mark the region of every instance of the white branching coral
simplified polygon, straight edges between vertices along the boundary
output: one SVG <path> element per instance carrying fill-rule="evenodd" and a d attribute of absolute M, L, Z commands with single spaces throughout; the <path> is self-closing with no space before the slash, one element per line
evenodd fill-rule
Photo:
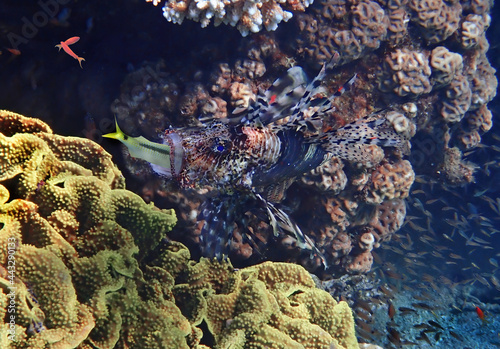
<path fill-rule="evenodd" d="M 292 16 L 292 11 L 298 11 L 303 12 L 308 6 L 312 4 L 313 0 L 202 0 L 168 0 L 163 7 L 163 15 L 169 21 L 174 23 L 181 24 L 185 18 L 200 22 L 202 27 L 207 27 L 212 19 L 216 27 L 222 23 L 237 27 L 243 36 L 258 32 L 263 28 L 269 31 L 275 30 L 281 21 L 288 21 Z M 161 3 L 161 0 L 146 0 L 146 2 L 151 2 L 156 6 Z"/>

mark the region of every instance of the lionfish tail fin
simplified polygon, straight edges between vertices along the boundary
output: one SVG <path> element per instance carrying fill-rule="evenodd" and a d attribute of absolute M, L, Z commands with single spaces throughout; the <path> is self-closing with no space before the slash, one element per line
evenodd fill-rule
<path fill-rule="evenodd" d="M 375 113 L 368 117 L 344 126 L 336 130 L 328 132 L 320 137 L 320 140 L 323 144 L 323 148 L 332 155 L 351 162 L 366 162 L 371 160 L 373 156 L 373 149 L 369 145 L 374 145 L 382 147 L 395 147 L 404 149 L 407 145 L 407 141 L 402 135 L 397 133 L 391 125 L 389 125 L 386 119 L 382 117 L 376 118 Z"/>

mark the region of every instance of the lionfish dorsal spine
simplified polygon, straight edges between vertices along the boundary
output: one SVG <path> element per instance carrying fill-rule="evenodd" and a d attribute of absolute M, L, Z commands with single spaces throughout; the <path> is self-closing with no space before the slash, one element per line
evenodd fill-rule
<path fill-rule="evenodd" d="M 287 123 L 296 121 L 302 118 L 305 111 L 311 107 L 319 106 L 318 112 L 322 115 L 331 109 L 331 99 L 325 97 L 326 92 L 322 84 L 328 70 L 335 66 L 339 60 L 339 55 L 335 54 L 327 64 L 324 64 L 317 76 L 309 83 L 307 83 L 307 76 L 301 67 L 295 66 L 289 69 L 286 75 L 276 80 L 269 89 L 259 95 L 256 100 L 245 110 L 236 110 L 232 113 L 237 117 L 237 114 L 245 114 L 238 120 L 243 124 L 258 124 L 267 125 L 287 117 L 291 117 Z"/>

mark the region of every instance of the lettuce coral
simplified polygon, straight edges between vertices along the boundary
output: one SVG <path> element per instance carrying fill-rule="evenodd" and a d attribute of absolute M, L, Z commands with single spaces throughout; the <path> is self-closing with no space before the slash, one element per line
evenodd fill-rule
<path fill-rule="evenodd" d="M 317 289 L 311 277 L 302 267 L 291 264 L 270 262 L 239 270 L 233 268 L 229 261 L 203 259 L 199 262 L 191 261 L 189 251 L 182 244 L 165 240 L 165 234 L 172 229 L 176 221 L 174 210 L 160 210 L 125 189 L 123 178 L 108 154 L 99 146 L 85 139 L 55 135 L 43 122 L 6 111 L 0 111 L 0 211 L 0 347 L 5 348 L 193 348 L 200 349 L 229 347 L 281 348 L 357 348 L 352 312 L 345 302 L 336 302 L 327 292 Z"/>
<path fill-rule="evenodd" d="M 327 292 L 317 289 L 309 273 L 301 266 L 285 263 L 267 262 L 240 270 L 234 270 L 229 262 L 218 262 L 203 258 L 200 263 L 188 265 L 185 282 L 174 286 L 173 291 L 178 299 L 191 300 L 192 304 L 187 309 L 194 309 L 186 316 L 196 324 L 204 321 L 215 338 L 217 349 L 230 347 L 243 348 L 357 348 L 358 344 L 354 333 L 354 322 L 351 310 L 346 302 L 336 302 Z"/>
<path fill-rule="evenodd" d="M 143 322 L 142 317 L 133 318 L 132 313 L 147 306 L 147 302 L 138 297 L 134 298 L 135 282 L 131 281 L 139 271 L 135 253 L 156 244 L 174 226 L 176 219 L 173 210 L 161 210 L 146 204 L 136 195 L 124 189 L 124 180 L 108 154 L 100 146 L 84 139 L 54 135 L 48 126 L 40 121 L 9 112 L 0 111 L 0 129 L 5 133 L 0 135 L 0 271 L 1 298 L 4 311 L 2 330 L 4 338 L 11 337 L 4 347 L 25 348 L 73 348 L 84 341 L 98 343 L 101 348 L 113 348 L 119 339 L 133 347 L 133 335 L 119 337 L 124 325 L 137 325 Z M 151 309 L 162 321 L 153 320 L 157 326 L 174 323 L 171 330 L 161 332 L 162 343 L 184 343 L 189 322 L 176 319 L 182 317 L 177 307 L 177 314 L 164 304 L 163 308 L 155 307 Z M 7 304 L 11 305 L 12 313 L 8 313 Z M 125 304 L 132 309 L 126 313 Z"/>

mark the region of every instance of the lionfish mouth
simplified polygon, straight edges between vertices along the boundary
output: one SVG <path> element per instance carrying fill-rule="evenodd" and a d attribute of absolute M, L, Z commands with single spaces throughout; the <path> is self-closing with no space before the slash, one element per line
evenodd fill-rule
<path fill-rule="evenodd" d="M 141 145 L 149 151 L 147 155 L 140 158 L 146 159 L 150 164 L 153 170 L 157 173 L 168 178 L 175 178 L 179 177 L 184 165 L 184 151 L 181 138 L 177 133 L 172 131 L 164 135 L 162 143 L 156 143 L 150 142 Z M 132 156 L 136 157 L 131 153 Z"/>
<path fill-rule="evenodd" d="M 184 151 L 181 138 L 176 132 L 171 132 L 165 135 L 164 143 L 170 145 L 170 177 L 178 177 L 183 169 L 184 161 Z"/>

